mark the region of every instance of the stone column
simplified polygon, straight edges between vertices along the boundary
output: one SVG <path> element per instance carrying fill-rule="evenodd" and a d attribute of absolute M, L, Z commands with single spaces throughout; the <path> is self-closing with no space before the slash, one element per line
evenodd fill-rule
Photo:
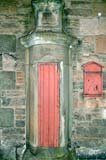
<path fill-rule="evenodd" d="M 60 0 L 56 1 L 52 1 L 48 2 L 40 1 L 33 1 L 33 5 L 35 9 L 35 13 L 37 21 L 36 24 L 36 28 L 34 32 L 28 35 L 21 38 L 21 43 L 27 48 L 26 57 L 27 68 L 26 77 L 27 81 L 26 85 L 27 95 L 27 124 L 28 122 L 27 129 L 27 140 L 33 153 L 36 153 L 36 149 L 40 147 L 40 148 L 44 147 L 39 146 L 38 133 L 38 79 L 38 64 L 41 63 L 57 63 L 59 64 L 60 74 L 60 85 L 59 83 L 60 91 L 60 113 L 59 143 L 59 147 L 62 148 L 67 147 L 68 140 L 70 133 L 70 128 L 68 128 L 72 126 L 70 124 L 71 118 L 71 107 L 70 98 L 68 97 L 72 97 L 72 91 L 70 90 L 72 85 L 72 81 L 70 78 L 71 61 L 70 56 L 71 58 L 71 51 L 69 55 L 69 40 L 66 35 L 62 32 L 62 2 L 63 1 Z"/>

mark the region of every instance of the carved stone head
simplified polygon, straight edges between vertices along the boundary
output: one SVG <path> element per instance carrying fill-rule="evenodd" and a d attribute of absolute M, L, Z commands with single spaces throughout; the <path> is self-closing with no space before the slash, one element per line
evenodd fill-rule
<path fill-rule="evenodd" d="M 61 31 L 62 29 L 62 0 L 33 0 L 32 3 L 34 7 L 35 12 L 36 26 L 36 30 L 39 31 L 50 31 L 48 30 L 53 31 Z"/>

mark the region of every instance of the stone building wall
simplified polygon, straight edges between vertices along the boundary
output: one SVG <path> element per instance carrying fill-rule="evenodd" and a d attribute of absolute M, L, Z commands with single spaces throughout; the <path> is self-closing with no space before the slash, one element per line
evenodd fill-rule
<path fill-rule="evenodd" d="M 0 2 L 0 160 L 12 160 L 19 159 L 25 149 L 25 129 L 26 109 L 26 105 L 25 84 L 25 51 L 23 47 L 21 46 L 19 38 L 28 31 L 28 27 L 30 26 L 31 22 L 30 23 L 30 18 L 32 10 L 30 3 L 26 1 L 22 1 L 9 0 Z M 31 26 L 30 29 L 32 29 Z"/>
<path fill-rule="evenodd" d="M 69 19 L 66 19 L 68 23 L 67 28 L 66 30 L 70 32 L 69 33 L 72 39 L 72 50 L 73 72 L 73 121 L 72 138 L 72 142 L 77 142 L 80 147 L 77 151 L 79 155 L 81 155 L 86 158 L 87 156 L 90 157 L 94 157 L 96 158 L 101 155 L 105 160 L 106 158 L 106 128 L 105 130 L 106 122 L 106 84 L 105 86 L 106 80 L 106 25 L 106 1 L 88 1 L 90 0 L 85 1 L 71 0 L 73 1 L 66 3 L 71 6 L 70 7 L 66 9 L 67 17 Z M 84 96 L 83 87 L 84 87 L 83 66 L 85 63 L 93 61 L 103 66 L 103 93 L 104 94 L 99 97 L 93 97 L 89 98 Z M 101 13 L 101 17 L 98 16 L 98 13 Z"/>
<path fill-rule="evenodd" d="M 106 0 L 65 0 L 64 31 L 71 37 L 72 49 L 73 78 L 73 112 L 72 135 L 70 135 L 72 143 L 77 142 L 79 143 L 80 147 L 77 151 L 79 155 L 88 156 L 97 155 L 106 152 L 106 128 L 105 130 L 106 122 L 106 54 Z M 8 160 L 21 158 L 21 156 L 25 148 L 25 131 L 26 105 L 25 82 L 25 50 L 20 43 L 20 37 L 34 29 L 34 14 L 32 9 L 30 0 L 8 0 L 0 2 L 0 157 Z M 83 91 L 83 70 L 82 65 L 91 61 L 95 61 L 103 66 L 103 96 L 96 98 L 88 98 L 84 96 Z M 102 13 L 102 17 L 98 17 L 98 12 Z"/>

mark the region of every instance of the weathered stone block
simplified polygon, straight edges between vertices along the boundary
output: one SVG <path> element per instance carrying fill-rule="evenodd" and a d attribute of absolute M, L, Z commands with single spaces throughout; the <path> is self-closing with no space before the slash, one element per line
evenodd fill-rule
<path fill-rule="evenodd" d="M 19 97 L 21 98 L 16 98 L 17 100 L 17 104 L 16 102 L 17 106 L 24 106 L 26 104 L 26 100 L 25 97 Z"/>
<path fill-rule="evenodd" d="M 95 127 L 88 127 L 84 126 L 86 127 L 78 127 L 77 130 L 77 134 L 82 136 L 85 137 L 93 137 L 98 136 L 99 129 Z"/>
<path fill-rule="evenodd" d="M 0 108 L 0 127 L 13 127 L 14 125 L 14 113 L 13 109 L 6 109 Z"/>
<path fill-rule="evenodd" d="M 4 6 L 6 7 L 0 6 L 0 14 L 4 15 L 8 13 L 8 15 L 16 14 L 16 10 L 17 11 L 15 6 Z"/>
<path fill-rule="evenodd" d="M 15 1 L 17 0 L 8 0 L 6 1 L 1 1 L 0 6 L 4 6 L 5 7 L 10 5 L 14 5 L 15 6 L 17 2 Z"/>
<path fill-rule="evenodd" d="M 11 97 L 1 97 L 1 105 L 4 106 L 15 106 L 16 104 L 16 99 Z"/>
<path fill-rule="evenodd" d="M 90 114 L 86 114 L 86 120 L 89 121 L 92 119 L 92 115 Z"/>
<path fill-rule="evenodd" d="M 105 145 L 106 139 L 103 139 L 103 137 L 98 138 L 100 137 L 96 138 L 97 137 L 93 138 L 95 137 L 88 138 L 90 137 L 84 137 L 82 136 L 81 138 L 81 136 L 75 141 L 79 142 L 79 146 L 82 147 L 82 146 L 88 148 L 95 148 L 93 147 L 100 148 L 98 147 L 103 146 L 101 147 L 105 149 L 106 148 Z"/>
<path fill-rule="evenodd" d="M 95 37 L 93 36 L 87 36 L 85 37 L 84 37 L 82 45 L 82 48 L 81 53 L 85 56 L 86 54 L 86 56 L 91 54 L 94 53 L 95 53 Z"/>
<path fill-rule="evenodd" d="M 20 106 L 25 105 L 25 98 L 21 97 L 14 97 L 16 98 L 10 97 L 1 97 L 1 105 L 4 106 L 18 106 L 16 105 Z"/>
<path fill-rule="evenodd" d="M 9 128 L 4 128 L 3 131 L 3 135 L 12 135 L 17 134 L 17 132 L 15 128 L 11 127 Z"/>
<path fill-rule="evenodd" d="M 81 16 L 90 16 L 92 14 L 92 10 L 90 9 L 84 9 L 81 8 L 77 9 L 72 9 L 71 11 L 72 15 Z"/>
<path fill-rule="evenodd" d="M 97 36 L 96 39 L 96 52 L 99 53 L 105 53 L 106 55 L 106 36 Z"/>
<path fill-rule="evenodd" d="M 91 35 L 93 36 L 85 36 L 83 40 L 83 43 L 91 45 L 94 45 L 95 43 L 95 36 Z"/>
<path fill-rule="evenodd" d="M 0 72 L 0 89 L 4 89 L 2 90 L 9 89 L 15 89 L 15 72 Z"/>
<path fill-rule="evenodd" d="M 16 127 L 25 127 L 25 121 L 23 120 L 17 120 L 16 123 Z"/>
<path fill-rule="evenodd" d="M 36 158 L 35 155 L 31 153 L 29 149 L 26 150 L 26 152 L 23 157 L 23 160 L 59 160 L 57 159 L 64 160 L 75 160 L 76 158 L 75 159 L 75 155 L 70 149 L 70 153 L 68 153 L 68 150 L 64 147 L 59 147 L 61 148 L 57 147 L 59 148 L 48 148 L 50 149 L 44 148 L 40 150 L 39 148 L 39 151 L 37 155 L 36 154 Z"/>
<path fill-rule="evenodd" d="M 94 124 L 95 123 L 90 123 L 86 124 L 86 122 L 81 123 L 81 121 L 79 124 L 75 123 L 79 126 L 76 128 L 76 131 L 77 137 L 80 137 L 78 138 L 82 137 L 88 139 L 86 138 L 91 139 L 89 138 L 93 139 L 98 138 L 96 139 L 100 138 L 98 139 L 102 138 L 100 139 L 104 138 L 105 139 L 106 138 L 106 134 L 105 125 L 106 122 L 102 122 L 104 121 L 100 122 L 102 124 L 100 125 L 99 126 Z M 96 145 L 95 140 L 93 143 L 95 143 L 95 147 Z M 79 140 L 84 140 L 82 138 Z M 86 141 L 88 143 L 86 139 L 85 143 L 86 145 Z M 99 141 L 98 142 L 99 144 Z M 93 145 L 94 147 L 94 144 Z"/>
<path fill-rule="evenodd" d="M 10 136 L 15 135 L 20 134 L 18 135 L 23 134 L 25 134 L 25 128 L 16 128 L 10 127 L 12 128 L 4 128 L 3 130 L 3 134 L 2 132 L 3 136 L 8 135 L 12 135 Z"/>
<path fill-rule="evenodd" d="M 106 17 L 100 17 L 102 18 L 97 18 L 97 30 L 96 35 L 106 35 Z M 95 25 L 96 25 L 96 24 L 95 23 Z"/>
<path fill-rule="evenodd" d="M 94 16 L 97 16 L 99 11 L 100 13 L 101 11 L 102 16 L 106 16 L 106 4 L 105 0 L 103 4 L 103 2 L 101 3 L 94 3 L 93 6 L 93 11 L 92 11 Z"/>
<path fill-rule="evenodd" d="M 12 136 L 8 134 L 9 135 L 7 135 L 2 138 L 3 142 L 1 146 L 0 144 L 0 160 L 16 160 L 18 158 L 20 160 L 25 147 L 24 144 L 26 143 L 22 140 L 23 138 L 23 137 L 19 135 L 14 135 L 16 136 L 12 135 Z M 16 154 L 16 150 L 17 148 L 17 152 Z"/>
<path fill-rule="evenodd" d="M 96 18 L 89 18 L 87 19 L 80 19 L 80 34 L 83 35 L 95 35 L 97 31 L 97 26 L 98 22 Z"/>
<path fill-rule="evenodd" d="M 25 63 L 25 50 L 24 46 L 20 43 L 20 39 L 17 39 L 17 43 L 16 50 L 17 50 L 16 55 L 18 57 L 18 61 L 19 60 L 17 65 L 19 65 L 19 69 L 18 68 L 19 72 L 21 67 L 20 66 L 22 66 L 22 62 Z"/>
<path fill-rule="evenodd" d="M 88 148 L 84 147 L 80 147 L 82 148 L 77 149 L 77 154 L 80 160 L 88 160 L 88 159 L 92 160 L 96 160 L 97 158 L 97 160 L 106 159 L 106 150 L 104 149 L 98 149 L 90 147 Z M 87 140 L 90 142 L 91 141 L 92 143 L 92 140 Z M 96 139 L 95 142 L 97 141 Z"/>
<path fill-rule="evenodd" d="M 0 54 L 0 71 L 2 68 L 2 54 Z"/>
<path fill-rule="evenodd" d="M 65 23 L 64 21 L 66 30 L 70 35 L 71 33 L 71 37 L 72 35 L 73 37 L 75 37 L 73 36 L 78 37 L 79 33 L 79 19 L 77 17 L 73 16 L 67 16 L 67 19 Z M 73 39 L 72 43 L 74 41 Z"/>
<path fill-rule="evenodd" d="M 28 0 L 23 0 L 19 3 L 23 3 L 26 7 L 26 5 L 30 6 L 31 2 Z"/>
<path fill-rule="evenodd" d="M 75 113 L 74 114 L 74 120 L 77 119 L 75 120 L 81 121 L 85 121 L 86 119 L 85 115 L 81 115 L 81 114 L 77 112 Z"/>
<path fill-rule="evenodd" d="M 3 35 L 7 35 L 5 36 L 10 35 L 8 36 L 16 35 L 16 33 L 17 33 L 21 34 L 24 30 L 25 32 L 25 27 L 24 23 L 22 19 L 23 17 L 15 15 L 8 16 L 8 19 L 7 16 L 6 17 L 7 13 L 5 13 L 6 15 L 4 15 L 0 16 L 0 25 L 1 23 L 0 28 L 0 33 Z M 8 41 L 3 45 L 2 52 L 15 52 L 16 50 L 16 44 L 14 43 L 8 42 L 9 40 L 7 39 Z M 10 43 L 10 47 L 9 48 L 9 44 L 7 43 Z M 6 46 L 5 44 L 7 44 L 7 48 Z M 2 44 L 5 42 L 0 43 Z"/>
<path fill-rule="evenodd" d="M 102 34 L 106 35 L 106 18 L 102 18 L 102 16 L 99 20 L 99 18 L 90 18 L 86 19 L 84 18 L 80 19 L 80 34 L 81 36 L 88 35 L 104 35 Z"/>
<path fill-rule="evenodd" d="M 8 150 L 6 147 L 6 149 L 1 147 L 0 148 L 0 159 L 3 160 L 16 160 L 15 149 L 15 148 L 9 146 Z M 8 157 L 8 158 L 7 159 L 7 157 Z"/>
<path fill-rule="evenodd" d="M 17 71 L 16 74 L 16 85 L 19 86 L 24 85 L 24 79 L 25 77 L 24 72 L 20 71 Z"/>
<path fill-rule="evenodd" d="M 11 98 L 2 97 L 1 100 L 1 104 L 4 106 L 10 106 L 11 102 Z"/>
<path fill-rule="evenodd" d="M 84 3 L 81 1 L 77 2 L 77 3 L 72 1 L 71 4 L 71 8 L 70 6 L 71 10 L 71 14 L 73 15 L 84 16 L 90 16 L 92 13 L 92 4 L 90 3 Z"/>
<path fill-rule="evenodd" d="M 104 126 L 105 128 L 106 124 L 106 119 L 95 119 L 92 121 L 93 125 L 100 127 L 103 127 Z"/>
<path fill-rule="evenodd" d="M 25 120 L 25 115 L 16 115 L 16 120 Z"/>
<path fill-rule="evenodd" d="M 103 127 L 103 125 L 100 127 L 99 127 L 98 131 L 99 129 L 98 134 L 99 132 L 98 137 L 100 138 L 104 138 L 102 137 L 106 138 L 106 133 L 105 124 Z M 106 122 L 105 121 L 105 123 L 106 123 Z"/>
<path fill-rule="evenodd" d="M 21 8 L 19 7 L 17 11 L 19 16 L 19 13 L 21 15 L 25 15 L 30 13 L 31 11 L 31 7 L 30 6 L 28 7 L 27 5 L 27 8 Z"/>
<path fill-rule="evenodd" d="M 17 134 L 24 134 L 25 136 L 25 128 L 17 128 L 16 130 Z"/>
<path fill-rule="evenodd" d="M 16 65 L 16 59 L 12 54 L 11 56 L 11 52 L 10 54 L 5 54 L 1 55 L 3 56 L 2 64 L 3 62 L 3 70 L 6 71 L 15 71 Z"/>
<path fill-rule="evenodd" d="M 15 114 L 24 115 L 25 113 L 25 109 L 23 109 L 17 108 L 15 112 Z"/>
<path fill-rule="evenodd" d="M 23 90 L 16 90 L 13 89 L 9 90 L 3 90 L 1 93 L 2 97 L 20 97 L 20 96 L 22 97 L 20 98 L 25 97 L 25 91 Z"/>
<path fill-rule="evenodd" d="M 0 35 L 0 51 L 5 52 L 15 52 L 16 50 L 16 37 L 13 35 Z"/>

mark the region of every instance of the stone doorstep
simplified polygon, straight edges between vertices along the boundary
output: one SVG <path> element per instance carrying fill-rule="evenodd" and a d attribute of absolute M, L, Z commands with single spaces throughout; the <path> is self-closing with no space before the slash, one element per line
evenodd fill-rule
<path fill-rule="evenodd" d="M 64 150 L 63 148 L 62 150 L 58 148 L 54 149 L 55 148 L 48 148 L 46 149 L 42 149 L 38 150 L 36 154 L 35 155 L 31 153 L 29 149 L 27 149 L 23 157 L 23 160 L 67 160 L 68 156 L 67 158 L 68 154 L 66 153 L 68 153 L 66 149 Z"/>
<path fill-rule="evenodd" d="M 97 156 L 97 155 L 86 157 L 88 156 L 83 157 L 85 156 L 81 157 L 77 157 L 79 156 L 75 157 L 73 155 L 75 154 L 70 153 L 70 155 L 68 158 L 67 155 L 63 157 L 54 158 L 54 156 L 53 156 L 55 153 L 54 154 L 50 151 L 48 150 L 50 149 L 46 150 L 42 152 L 40 152 L 39 157 L 37 153 L 37 155 L 32 154 L 29 150 L 26 151 L 24 156 L 23 159 L 24 160 L 30 160 L 28 159 L 33 160 L 106 160 L 106 157 L 102 156 L 103 155 Z M 63 154 L 64 156 L 64 153 Z"/>

